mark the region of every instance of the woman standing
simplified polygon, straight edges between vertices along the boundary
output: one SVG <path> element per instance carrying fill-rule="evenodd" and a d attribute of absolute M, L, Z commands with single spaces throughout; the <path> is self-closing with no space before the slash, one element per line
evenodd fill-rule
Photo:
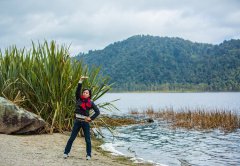
<path fill-rule="evenodd" d="M 91 90 L 89 89 L 83 89 L 82 93 L 81 95 L 82 82 L 83 80 L 87 78 L 88 77 L 81 76 L 78 85 L 76 92 L 76 102 L 75 117 L 74 124 L 71 135 L 69 139 L 65 148 L 64 154 L 64 158 L 67 158 L 72 146 L 72 144 L 76 137 L 80 129 L 81 128 L 82 128 L 84 133 L 86 144 L 86 150 L 87 156 L 86 154 L 86 159 L 89 160 L 91 159 L 91 146 L 90 129 L 90 125 L 89 123 L 97 117 L 100 113 L 99 109 L 98 108 L 91 99 Z M 90 115 L 89 111 L 91 110 L 89 109 L 93 109 L 95 113 L 91 116 Z"/>

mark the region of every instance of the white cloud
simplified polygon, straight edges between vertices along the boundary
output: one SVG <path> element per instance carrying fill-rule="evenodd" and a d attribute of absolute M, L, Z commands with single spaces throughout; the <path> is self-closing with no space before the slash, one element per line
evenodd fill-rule
<path fill-rule="evenodd" d="M 101 49 L 113 42 L 125 39 L 133 35 L 140 34 L 146 34 L 162 36 L 182 37 L 182 38 L 198 42 L 215 43 L 219 43 L 226 39 L 235 38 L 239 38 L 239 34 L 240 24 L 239 20 L 240 16 L 240 1 L 236 0 L 205 0 L 201 1 L 191 0 L 171 0 L 167 1 L 163 0 L 122 0 L 118 1 L 106 0 L 101 0 L 97 1 L 91 0 L 54 0 L 50 1 L 44 0 L 39 1 L 27 0 L 0 0 L 0 46 L 2 49 L 10 45 L 15 44 L 20 47 L 24 46 L 29 47 L 32 41 L 55 40 L 59 43 L 71 44 L 70 50 L 73 55 L 79 52 L 97 49 Z"/>

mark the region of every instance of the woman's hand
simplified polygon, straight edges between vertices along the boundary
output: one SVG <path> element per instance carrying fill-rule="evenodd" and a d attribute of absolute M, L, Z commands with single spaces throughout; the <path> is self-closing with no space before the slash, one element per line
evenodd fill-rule
<path fill-rule="evenodd" d="M 88 76 L 81 76 L 79 82 L 83 82 L 83 80 L 88 78 Z"/>
<path fill-rule="evenodd" d="M 85 120 L 85 122 L 91 122 L 92 121 L 90 117 L 86 117 Z"/>

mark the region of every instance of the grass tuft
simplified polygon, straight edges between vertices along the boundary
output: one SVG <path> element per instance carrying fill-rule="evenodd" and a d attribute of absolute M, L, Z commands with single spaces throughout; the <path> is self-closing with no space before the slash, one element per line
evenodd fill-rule
<path fill-rule="evenodd" d="M 19 49 L 15 46 L 7 48 L 4 53 L 0 52 L 0 95 L 12 101 L 29 111 L 35 113 L 44 119 L 48 123 L 47 132 L 53 133 L 54 132 L 61 132 L 65 130 L 71 130 L 73 122 L 75 103 L 75 92 L 80 76 L 85 75 L 89 77 L 83 84 L 83 88 L 87 87 L 92 89 L 92 98 L 94 102 L 103 96 L 103 95 L 111 89 L 111 84 L 108 84 L 110 78 L 100 75 L 100 68 L 94 67 L 90 71 L 86 65 L 71 58 L 68 49 L 70 48 L 63 45 L 57 45 L 54 40 L 49 43 L 46 41 L 43 43 L 37 43 L 39 44 L 32 43 L 32 48 L 28 50 L 26 49 Z M 109 103 L 100 104 L 99 107 L 108 109 L 114 107 Z"/>
<path fill-rule="evenodd" d="M 192 110 L 188 108 L 182 109 L 181 110 L 177 112 L 175 111 L 171 108 L 162 109 L 156 112 L 151 108 L 148 109 L 140 112 L 135 109 L 131 110 L 130 109 L 130 114 L 137 115 L 139 114 L 144 115 L 149 117 L 153 117 L 160 120 L 164 120 L 168 122 L 171 122 L 172 126 L 172 127 L 176 128 L 178 127 L 190 129 L 218 129 L 222 130 L 226 132 L 232 132 L 240 128 L 240 120 L 239 116 L 235 113 L 230 111 L 216 109 L 214 110 L 207 110 L 199 108 L 195 109 Z"/>

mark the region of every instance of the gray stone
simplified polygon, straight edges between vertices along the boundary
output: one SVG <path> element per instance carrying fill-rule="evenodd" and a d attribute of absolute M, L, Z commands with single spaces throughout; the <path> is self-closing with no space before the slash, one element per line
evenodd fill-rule
<path fill-rule="evenodd" d="M 20 134 L 33 133 L 42 128 L 46 125 L 46 123 L 42 118 L 37 115 L 26 110 L 22 108 L 20 108 L 16 105 L 10 101 L 5 99 L 5 98 L 0 97 L 0 133 L 11 134 Z"/>
<path fill-rule="evenodd" d="M 155 121 L 151 118 L 149 118 L 145 120 L 149 123 L 153 123 Z"/>

